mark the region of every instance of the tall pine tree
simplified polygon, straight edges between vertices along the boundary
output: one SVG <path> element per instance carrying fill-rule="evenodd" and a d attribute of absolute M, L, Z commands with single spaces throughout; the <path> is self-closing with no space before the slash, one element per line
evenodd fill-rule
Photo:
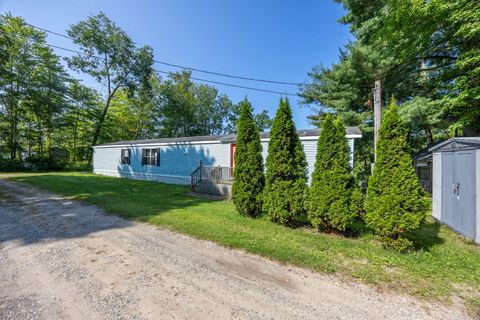
<path fill-rule="evenodd" d="M 262 204 L 262 194 L 265 183 L 262 149 L 258 130 L 252 112 L 252 107 L 246 98 L 241 104 L 241 112 L 238 124 L 238 132 L 235 156 L 235 162 L 234 181 L 232 189 L 232 198 L 238 212 L 245 215 L 255 216 L 261 212 Z"/>
<path fill-rule="evenodd" d="M 273 122 L 268 149 L 268 154 L 266 164 L 267 169 L 266 176 L 266 183 L 264 197 L 264 209 L 273 221 L 285 225 L 293 225 L 300 214 L 304 213 L 304 204 L 307 178 L 306 177 L 306 160 L 302 145 L 295 128 L 288 99 L 285 100 L 281 99 L 279 107 Z"/>
<path fill-rule="evenodd" d="M 379 133 L 379 142 L 377 148 L 377 158 L 373 174 L 369 180 L 366 201 L 366 209 L 365 220 L 368 226 L 388 244 L 400 249 L 404 249 L 411 245 L 410 241 L 404 238 L 405 233 L 419 228 L 426 218 L 427 205 L 422 188 L 419 183 L 411 162 L 410 151 L 407 141 L 407 130 L 397 111 L 397 107 L 393 98 L 385 115 Z"/>
<path fill-rule="evenodd" d="M 355 186 L 353 175 L 351 173 L 349 159 L 349 149 L 347 140 L 345 136 L 345 127 L 341 118 L 339 116 L 335 122 L 330 114 L 327 114 L 321 132 L 317 147 L 317 155 L 307 207 L 308 215 L 312 225 L 322 230 L 330 231 L 332 230 L 345 231 L 349 225 L 358 216 L 358 208 L 355 199 L 352 198 Z"/>

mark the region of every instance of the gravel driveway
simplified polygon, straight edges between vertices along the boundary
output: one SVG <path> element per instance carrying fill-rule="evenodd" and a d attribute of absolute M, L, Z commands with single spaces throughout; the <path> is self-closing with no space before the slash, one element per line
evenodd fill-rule
<path fill-rule="evenodd" d="M 207 241 L 202 241 L 144 224 L 124 220 L 118 217 L 103 214 L 99 208 L 68 200 L 57 195 L 0 179 L 0 319 L 247 319 L 463 319 L 469 317 L 456 305 L 446 306 L 420 302 L 411 297 L 383 294 L 363 285 L 345 283 L 333 277 L 317 274 L 303 269 L 287 266 L 236 250 L 227 249 Z"/>

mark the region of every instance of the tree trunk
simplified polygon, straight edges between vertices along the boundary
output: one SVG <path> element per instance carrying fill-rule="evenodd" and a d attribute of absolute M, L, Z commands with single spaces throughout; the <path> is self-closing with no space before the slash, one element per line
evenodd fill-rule
<path fill-rule="evenodd" d="M 111 90 L 111 83 L 110 76 L 108 73 L 107 75 L 108 95 L 107 100 L 105 104 L 105 106 L 100 116 L 100 118 L 97 124 L 92 141 L 91 147 L 95 146 L 97 144 L 100 133 L 103 126 L 106 115 L 112 99 L 114 95 L 116 92 L 127 78 L 130 72 L 126 72 L 128 73 L 125 73 L 121 80 L 118 82 L 113 90 Z M 93 151 L 89 157 L 89 165 L 93 164 L 92 163 Z M 108 72 L 108 67 L 106 68 L 107 72 Z M 107 61 L 105 65 L 108 65 Z"/>
<path fill-rule="evenodd" d="M 432 144 L 433 142 L 433 136 L 431 128 L 430 124 L 429 126 L 428 124 L 425 128 L 426 141 L 427 145 L 428 146 Z"/>
<path fill-rule="evenodd" d="M 73 156 L 72 161 L 75 166 L 76 163 L 76 155 L 77 149 L 76 151 L 77 145 L 77 136 L 79 116 L 79 110 L 77 110 L 76 115 L 73 131 L 73 149 L 72 147 L 73 152 Z"/>
<path fill-rule="evenodd" d="M 44 155 L 43 138 L 42 126 L 40 117 L 37 113 L 36 115 L 38 126 L 38 130 L 37 141 L 39 149 L 39 155 L 42 156 Z"/>
<path fill-rule="evenodd" d="M 96 145 L 97 144 L 100 133 L 103 126 L 110 103 L 112 96 L 110 95 L 107 99 L 106 103 L 98 121 L 94 134 L 92 141 L 92 147 Z"/>

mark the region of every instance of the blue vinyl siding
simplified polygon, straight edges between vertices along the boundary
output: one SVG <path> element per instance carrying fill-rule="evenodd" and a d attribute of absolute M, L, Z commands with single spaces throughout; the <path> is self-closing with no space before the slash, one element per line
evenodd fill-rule
<path fill-rule="evenodd" d="M 185 184 L 189 183 L 190 175 L 199 165 L 201 159 L 206 166 L 230 166 L 230 151 L 231 145 L 227 143 L 214 142 L 216 143 L 202 143 L 194 144 L 188 143 L 166 144 L 150 144 L 143 146 L 134 145 L 126 146 L 98 147 L 94 148 L 94 173 L 131 178 L 152 180 L 175 183 Z M 317 140 L 302 140 L 302 144 L 306 155 L 307 165 L 307 171 L 309 179 L 315 167 Z M 141 165 L 142 148 L 160 148 L 160 166 Z M 121 149 L 129 148 L 131 151 L 130 165 L 121 165 Z M 262 154 L 265 162 L 268 151 L 268 141 L 262 141 Z M 349 143 L 353 152 L 353 139 L 349 139 Z"/>
<path fill-rule="evenodd" d="M 230 166 L 230 144 L 217 143 L 213 144 L 186 144 L 164 145 L 132 146 L 94 148 L 94 172 L 108 175 L 137 178 L 142 178 L 149 179 L 149 175 L 166 175 L 188 177 L 199 165 L 202 160 L 205 166 Z M 143 148 L 160 148 L 160 166 L 147 165 L 142 166 L 141 156 Z M 131 151 L 131 156 L 130 165 L 121 165 L 121 149 L 129 148 Z"/>

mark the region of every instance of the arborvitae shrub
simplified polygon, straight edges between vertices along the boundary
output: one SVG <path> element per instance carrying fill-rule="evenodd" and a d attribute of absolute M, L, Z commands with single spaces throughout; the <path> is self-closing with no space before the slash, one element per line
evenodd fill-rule
<path fill-rule="evenodd" d="M 350 169 L 349 147 L 345 134 L 345 127 L 340 117 L 335 122 L 330 114 L 328 114 L 323 124 L 317 146 L 317 154 L 308 201 L 307 209 L 309 219 L 313 226 L 317 227 L 322 230 L 329 231 L 335 230 L 344 232 L 358 215 L 359 209 L 362 200 L 360 191 L 355 189 L 355 185 L 354 178 Z"/>
<path fill-rule="evenodd" d="M 250 103 L 245 99 L 242 103 L 240 116 L 238 124 L 238 131 L 235 158 L 234 180 L 232 188 L 232 199 L 239 213 L 246 215 L 253 216 L 257 215 L 261 212 L 262 206 L 262 194 L 265 183 L 264 170 L 262 154 L 262 148 L 260 140 L 259 133 L 254 120 Z"/>
<path fill-rule="evenodd" d="M 307 179 L 306 174 L 306 158 L 292 118 L 292 114 L 288 100 L 281 99 L 279 107 L 272 126 L 268 148 L 268 154 L 266 164 L 266 182 L 264 196 L 264 209 L 268 214 L 272 221 L 286 225 L 291 225 L 295 224 L 299 215 L 304 214 L 304 205 Z"/>
<path fill-rule="evenodd" d="M 424 197 L 424 192 L 419 183 L 411 162 L 409 146 L 407 142 L 407 130 L 397 111 L 393 98 L 385 115 L 379 131 L 379 141 L 377 147 L 377 156 L 373 174 L 369 179 L 365 206 L 366 210 L 365 219 L 368 226 L 388 245 L 401 250 L 411 246 L 411 242 L 404 237 L 406 233 L 418 229 L 425 220 L 428 204 Z"/>

